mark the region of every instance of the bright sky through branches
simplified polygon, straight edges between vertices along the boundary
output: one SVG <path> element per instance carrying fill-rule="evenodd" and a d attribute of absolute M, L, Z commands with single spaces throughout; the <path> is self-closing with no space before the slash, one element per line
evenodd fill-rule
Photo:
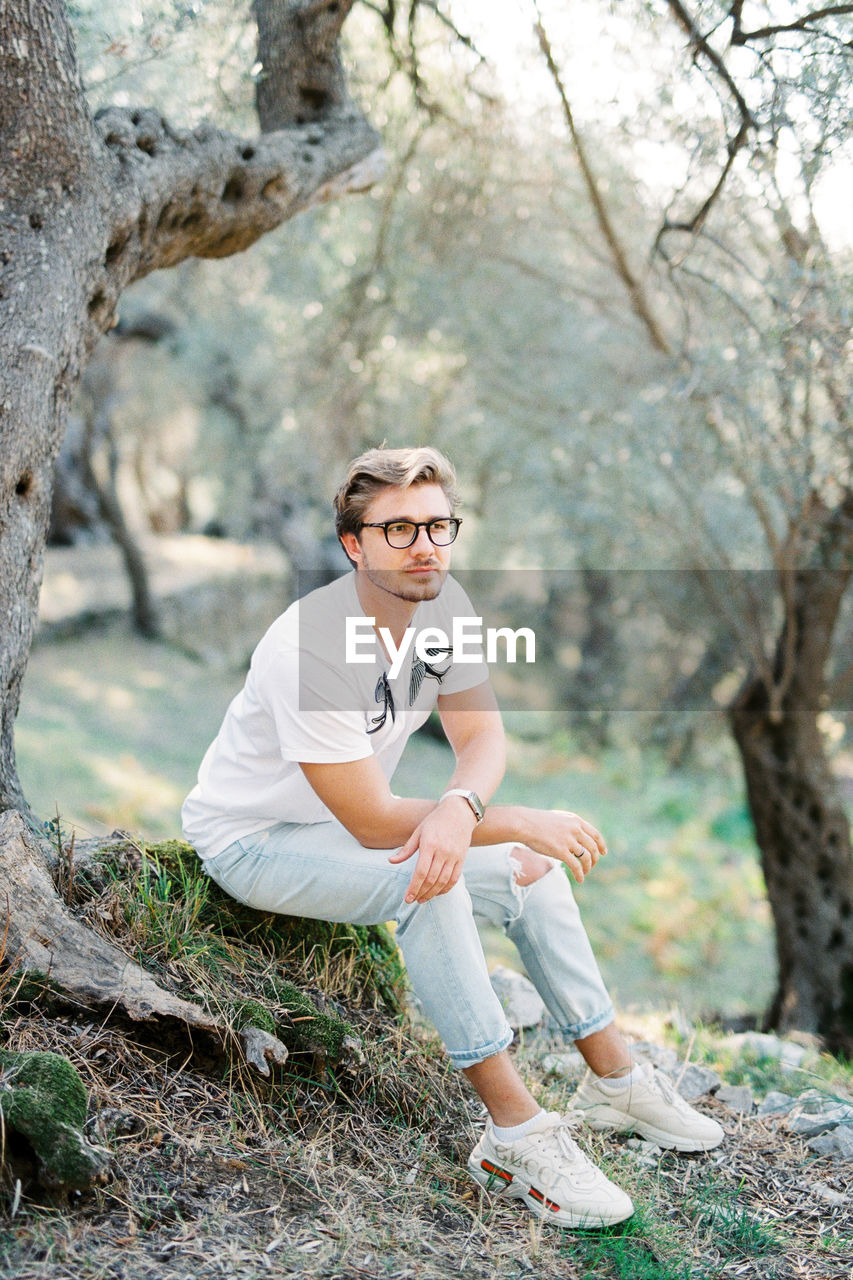
<path fill-rule="evenodd" d="M 663 196 L 681 185 L 687 176 L 688 149 L 675 139 L 663 120 L 664 112 L 680 114 L 689 121 L 699 109 L 719 119 L 719 104 L 699 75 L 689 81 L 684 73 L 690 62 L 684 34 L 672 23 L 660 22 L 654 31 L 637 23 L 635 5 L 608 4 L 606 0 L 539 0 L 538 8 L 555 51 L 578 125 L 588 133 L 598 123 L 630 135 L 635 168 L 647 187 Z M 527 121 L 551 121 L 559 134 L 563 131 L 553 85 L 544 70 L 535 35 L 537 4 L 531 0 L 453 0 L 452 10 L 461 30 L 472 36 L 477 47 L 494 68 L 507 98 Z M 816 192 L 815 209 L 825 236 L 837 247 L 853 245 L 850 211 L 853 200 L 853 139 L 825 170 Z M 736 78 L 747 85 L 756 60 L 753 50 L 727 48 L 728 27 L 721 29 L 716 45 L 725 49 L 727 62 Z M 786 0 L 770 6 L 778 22 L 790 21 L 799 10 Z M 784 152 L 789 141 L 780 137 L 781 178 L 794 173 L 793 156 L 786 165 Z M 660 117 L 656 117 L 655 101 L 666 101 Z M 649 119 L 647 130 L 639 122 Z"/>

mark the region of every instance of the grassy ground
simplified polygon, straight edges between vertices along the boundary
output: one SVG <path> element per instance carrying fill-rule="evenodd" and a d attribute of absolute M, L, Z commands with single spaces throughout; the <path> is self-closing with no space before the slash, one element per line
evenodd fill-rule
<path fill-rule="evenodd" d="M 697 1105 L 718 1117 L 728 1132 L 724 1146 L 707 1156 L 654 1155 L 629 1142 L 578 1131 L 580 1144 L 632 1195 L 638 1210 L 628 1224 L 603 1232 L 567 1232 L 542 1223 L 480 1191 L 467 1177 L 464 1163 L 482 1125 L 480 1107 L 461 1076 L 449 1069 L 437 1042 L 423 1028 L 387 1012 L 360 954 L 282 944 L 273 924 L 223 911 L 205 878 L 133 855 L 110 861 L 108 875 L 74 878 L 75 910 L 130 955 L 142 955 L 158 978 L 220 1009 L 241 993 L 286 978 L 345 1016 L 362 1039 L 361 1052 L 336 1061 L 302 1045 L 269 1083 L 251 1077 L 236 1059 L 170 1028 L 131 1027 L 84 1011 L 15 1002 L 8 984 L 0 999 L 8 1048 L 61 1051 L 77 1066 L 90 1094 L 90 1134 L 112 1153 L 109 1180 L 70 1203 L 46 1203 L 9 1185 L 0 1195 L 0 1275 L 5 1280 L 212 1280 L 269 1276 L 309 1280 L 428 1280 L 538 1277 L 542 1280 L 795 1280 L 838 1280 L 849 1275 L 853 1228 L 849 1165 L 813 1155 L 774 1118 L 741 1118 L 708 1096 Z M 851 1094 L 853 1072 L 829 1058 L 814 1056 L 806 1073 L 781 1073 L 777 1064 L 733 1056 L 730 1040 L 698 1028 L 679 1047 L 684 1056 L 718 1065 L 732 1081 L 748 1076 L 758 1095 L 782 1083 L 792 1093 L 812 1084 L 835 1096 Z M 529 1038 L 515 1054 L 519 1067 L 545 1108 L 565 1109 L 575 1082 L 547 1076 L 541 1058 L 554 1045 L 544 1036 Z M 635 1033 L 658 1040 L 675 1034 L 649 1019 L 632 1023 Z M 292 1005 L 267 999 L 278 1029 L 292 1019 Z"/>
<path fill-rule="evenodd" d="M 770 927 L 748 821 L 732 763 L 723 748 L 701 773 L 670 776 L 648 750 L 592 759 L 571 742 L 552 738 L 547 744 L 514 739 L 502 799 L 578 810 L 603 829 L 611 851 L 578 893 L 587 926 L 618 1007 L 656 1010 L 678 1003 L 689 1013 L 717 1011 L 735 1015 L 761 1009 L 773 987 L 773 962 Z M 215 672 L 167 646 L 141 641 L 119 622 L 76 639 L 45 645 L 33 651 L 17 731 L 21 776 L 32 805 L 45 819 L 60 814 L 63 826 L 84 837 L 122 828 L 156 840 L 178 834 L 180 802 L 193 783 L 200 758 L 218 728 L 224 709 L 243 679 L 240 673 Z M 447 749 L 428 739 L 412 742 L 394 780 L 399 794 L 439 794 L 450 771 Z M 487 934 L 486 943 L 492 961 L 516 964 L 514 949 L 497 933 Z"/>

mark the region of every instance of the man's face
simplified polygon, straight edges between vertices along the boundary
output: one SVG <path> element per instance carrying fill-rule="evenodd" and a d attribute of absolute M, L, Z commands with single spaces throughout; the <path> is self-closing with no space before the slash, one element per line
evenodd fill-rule
<path fill-rule="evenodd" d="M 375 586 L 402 600 L 418 602 L 435 598 L 439 594 L 450 565 L 452 546 L 433 546 L 424 528 L 418 529 L 416 540 L 408 547 L 399 550 L 388 545 L 383 529 L 364 527 L 358 536 L 347 534 L 342 539 L 345 549 L 358 570 L 362 570 Z M 401 521 L 421 522 L 451 516 L 449 502 L 440 484 L 426 483 L 403 488 L 389 486 L 376 496 L 363 517 L 366 523 Z"/>

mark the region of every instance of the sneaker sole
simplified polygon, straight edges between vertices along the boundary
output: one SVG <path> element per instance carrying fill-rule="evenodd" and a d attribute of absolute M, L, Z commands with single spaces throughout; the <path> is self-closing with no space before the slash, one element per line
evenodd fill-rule
<path fill-rule="evenodd" d="M 622 1113 L 614 1113 L 613 1119 L 603 1115 L 593 1116 L 589 1111 L 581 1111 L 585 1122 L 594 1130 L 598 1132 L 634 1133 L 651 1142 L 665 1149 L 671 1149 L 686 1153 L 695 1152 L 705 1152 L 715 1149 L 722 1142 L 725 1135 L 722 1130 L 718 1136 L 706 1140 L 675 1135 L 656 1127 L 650 1123 L 633 1119 L 626 1121 Z"/>
<path fill-rule="evenodd" d="M 562 1227 L 575 1228 L 598 1228 L 617 1224 L 630 1218 L 634 1212 L 633 1202 L 625 1195 L 626 1203 L 621 1209 L 615 1205 L 599 1211 L 563 1208 L 531 1184 L 518 1176 L 491 1164 L 484 1165 L 470 1159 L 467 1166 L 470 1175 L 480 1186 L 497 1197 L 520 1200 L 531 1213 L 542 1220 Z"/>

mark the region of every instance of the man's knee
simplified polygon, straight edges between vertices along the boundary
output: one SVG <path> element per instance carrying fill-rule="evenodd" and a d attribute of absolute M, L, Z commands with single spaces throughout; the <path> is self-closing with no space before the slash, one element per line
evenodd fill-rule
<path fill-rule="evenodd" d="M 524 846 L 518 845 L 511 852 L 511 863 L 513 867 L 515 882 L 521 887 L 527 886 L 542 878 L 552 868 L 553 864 L 550 859 L 529 849 Z"/>

